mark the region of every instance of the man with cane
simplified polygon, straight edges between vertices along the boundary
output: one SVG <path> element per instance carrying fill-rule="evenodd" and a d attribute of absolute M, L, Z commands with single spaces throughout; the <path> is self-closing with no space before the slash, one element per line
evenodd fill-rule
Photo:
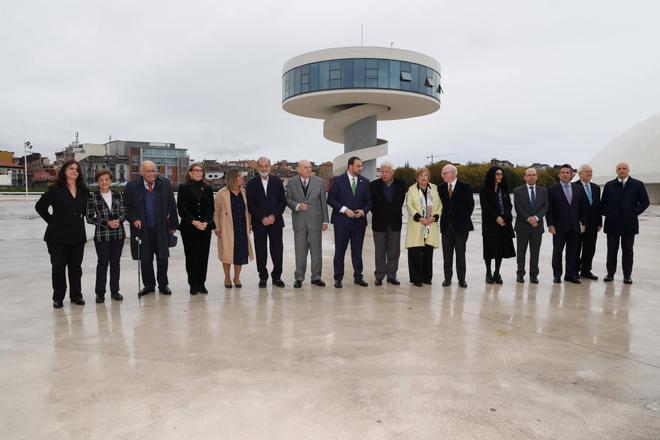
<path fill-rule="evenodd" d="M 138 298 L 155 291 L 157 280 L 159 292 L 164 295 L 171 295 L 167 274 L 169 253 L 169 247 L 175 242 L 172 237 L 178 226 L 177 208 L 172 188 L 169 180 L 157 175 L 155 162 L 145 161 L 141 164 L 141 175 L 127 184 L 124 192 L 126 211 L 126 217 L 130 223 L 131 239 L 131 256 L 139 262 L 139 278 L 140 272 L 145 286 L 138 291 Z M 157 277 L 154 276 L 153 261 L 155 255 L 157 262 Z"/>

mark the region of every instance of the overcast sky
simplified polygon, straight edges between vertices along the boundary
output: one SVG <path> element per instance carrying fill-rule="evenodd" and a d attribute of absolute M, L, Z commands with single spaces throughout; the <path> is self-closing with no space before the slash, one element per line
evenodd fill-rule
<path fill-rule="evenodd" d="M 173 142 L 189 151 L 192 158 L 233 159 L 266 155 L 274 159 L 329 161 L 343 152 L 343 146 L 323 139 L 322 121 L 294 116 L 281 110 L 281 68 L 286 59 L 311 50 L 360 44 L 360 24 L 364 24 L 364 44 L 416 50 L 431 56 L 441 63 L 444 94 L 440 111 L 421 118 L 379 123 L 379 137 L 390 140 L 389 159 L 400 165 L 406 160 L 417 166 L 427 162 L 426 156 L 448 154 L 445 158 L 459 162 L 488 160 L 494 156 L 518 163 L 545 162 L 554 163 L 587 161 L 619 133 L 660 110 L 660 59 L 658 55 L 660 3 L 653 1 L 409 1 L 176 1 L 59 1 L 0 0 L 0 148 L 22 152 L 23 140 L 30 140 L 37 151 L 50 156 L 73 140 L 78 130 L 81 142 L 102 143 L 109 139 Z"/>

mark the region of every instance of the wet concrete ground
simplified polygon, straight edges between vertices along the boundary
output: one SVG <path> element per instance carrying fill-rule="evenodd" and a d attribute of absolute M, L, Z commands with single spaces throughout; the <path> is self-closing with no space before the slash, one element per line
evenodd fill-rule
<path fill-rule="evenodd" d="M 95 250 L 92 241 L 85 248 L 83 291 L 88 305 L 52 310 L 49 260 L 42 237 L 45 226 L 32 209 L 34 201 L 0 200 L 0 390 L 0 439 L 156 438 L 298 439 L 660 439 L 660 206 L 651 207 L 641 220 L 641 233 L 635 245 L 634 285 L 624 286 L 619 272 L 614 283 L 587 282 L 582 285 L 553 284 L 550 265 L 551 235 L 543 236 L 540 285 L 515 284 L 515 261 L 503 262 L 504 286 L 485 285 L 479 232 L 471 235 L 468 244 L 468 289 L 442 288 L 442 253 L 434 254 L 434 285 L 416 289 L 408 284 L 405 251 L 400 261 L 402 286 L 373 287 L 373 240 L 369 232 L 365 241 L 365 274 L 370 287 L 360 289 L 347 281 L 342 291 L 331 287 L 333 243 L 331 230 L 324 235 L 324 278 L 329 287 L 293 289 L 293 239 L 290 227 L 285 229 L 285 288 L 258 289 L 255 262 L 244 268 L 242 290 L 224 288 L 213 241 L 207 296 L 188 294 L 182 247 L 175 248 L 170 263 L 171 297 L 152 295 L 137 301 L 137 268 L 125 247 L 121 284 L 124 302 L 94 303 Z M 594 271 L 601 277 L 604 273 L 606 239 L 600 235 Z"/>

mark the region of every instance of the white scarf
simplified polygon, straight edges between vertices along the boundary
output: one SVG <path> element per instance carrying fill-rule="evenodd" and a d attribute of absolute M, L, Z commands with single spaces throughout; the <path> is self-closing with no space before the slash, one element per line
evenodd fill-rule
<path fill-rule="evenodd" d="M 418 193 L 420 204 L 422 210 L 421 215 L 422 218 L 427 218 L 428 214 L 432 212 L 434 203 L 430 183 L 426 190 L 426 198 L 422 190 L 418 184 Z M 426 240 L 431 230 L 431 225 L 424 225 L 424 239 Z"/>

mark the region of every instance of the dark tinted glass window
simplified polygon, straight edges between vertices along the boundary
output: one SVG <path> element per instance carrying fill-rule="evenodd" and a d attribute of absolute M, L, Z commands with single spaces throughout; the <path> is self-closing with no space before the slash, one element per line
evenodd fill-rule
<path fill-rule="evenodd" d="M 378 60 L 378 88 L 389 88 L 389 62 L 386 60 Z"/>
<path fill-rule="evenodd" d="M 389 79 L 390 77 L 389 87 L 393 89 L 400 89 L 400 62 L 391 60 L 389 63 Z"/>
<path fill-rule="evenodd" d="M 319 89 L 321 90 L 329 88 L 329 61 L 319 62 Z"/>
<path fill-rule="evenodd" d="M 319 89 L 319 63 L 315 63 L 310 66 L 310 91 L 315 91 Z"/>
<path fill-rule="evenodd" d="M 354 62 L 354 73 L 353 71 L 354 76 L 353 81 L 354 87 L 362 88 L 366 86 L 365 81 L 365 59 L 355 59 Z"/>
<path fill-rule="evenodd" d="M 341 64 L 342 68 L 342 88 L 353 88 L 353 60 L 342 60 Z"/>

